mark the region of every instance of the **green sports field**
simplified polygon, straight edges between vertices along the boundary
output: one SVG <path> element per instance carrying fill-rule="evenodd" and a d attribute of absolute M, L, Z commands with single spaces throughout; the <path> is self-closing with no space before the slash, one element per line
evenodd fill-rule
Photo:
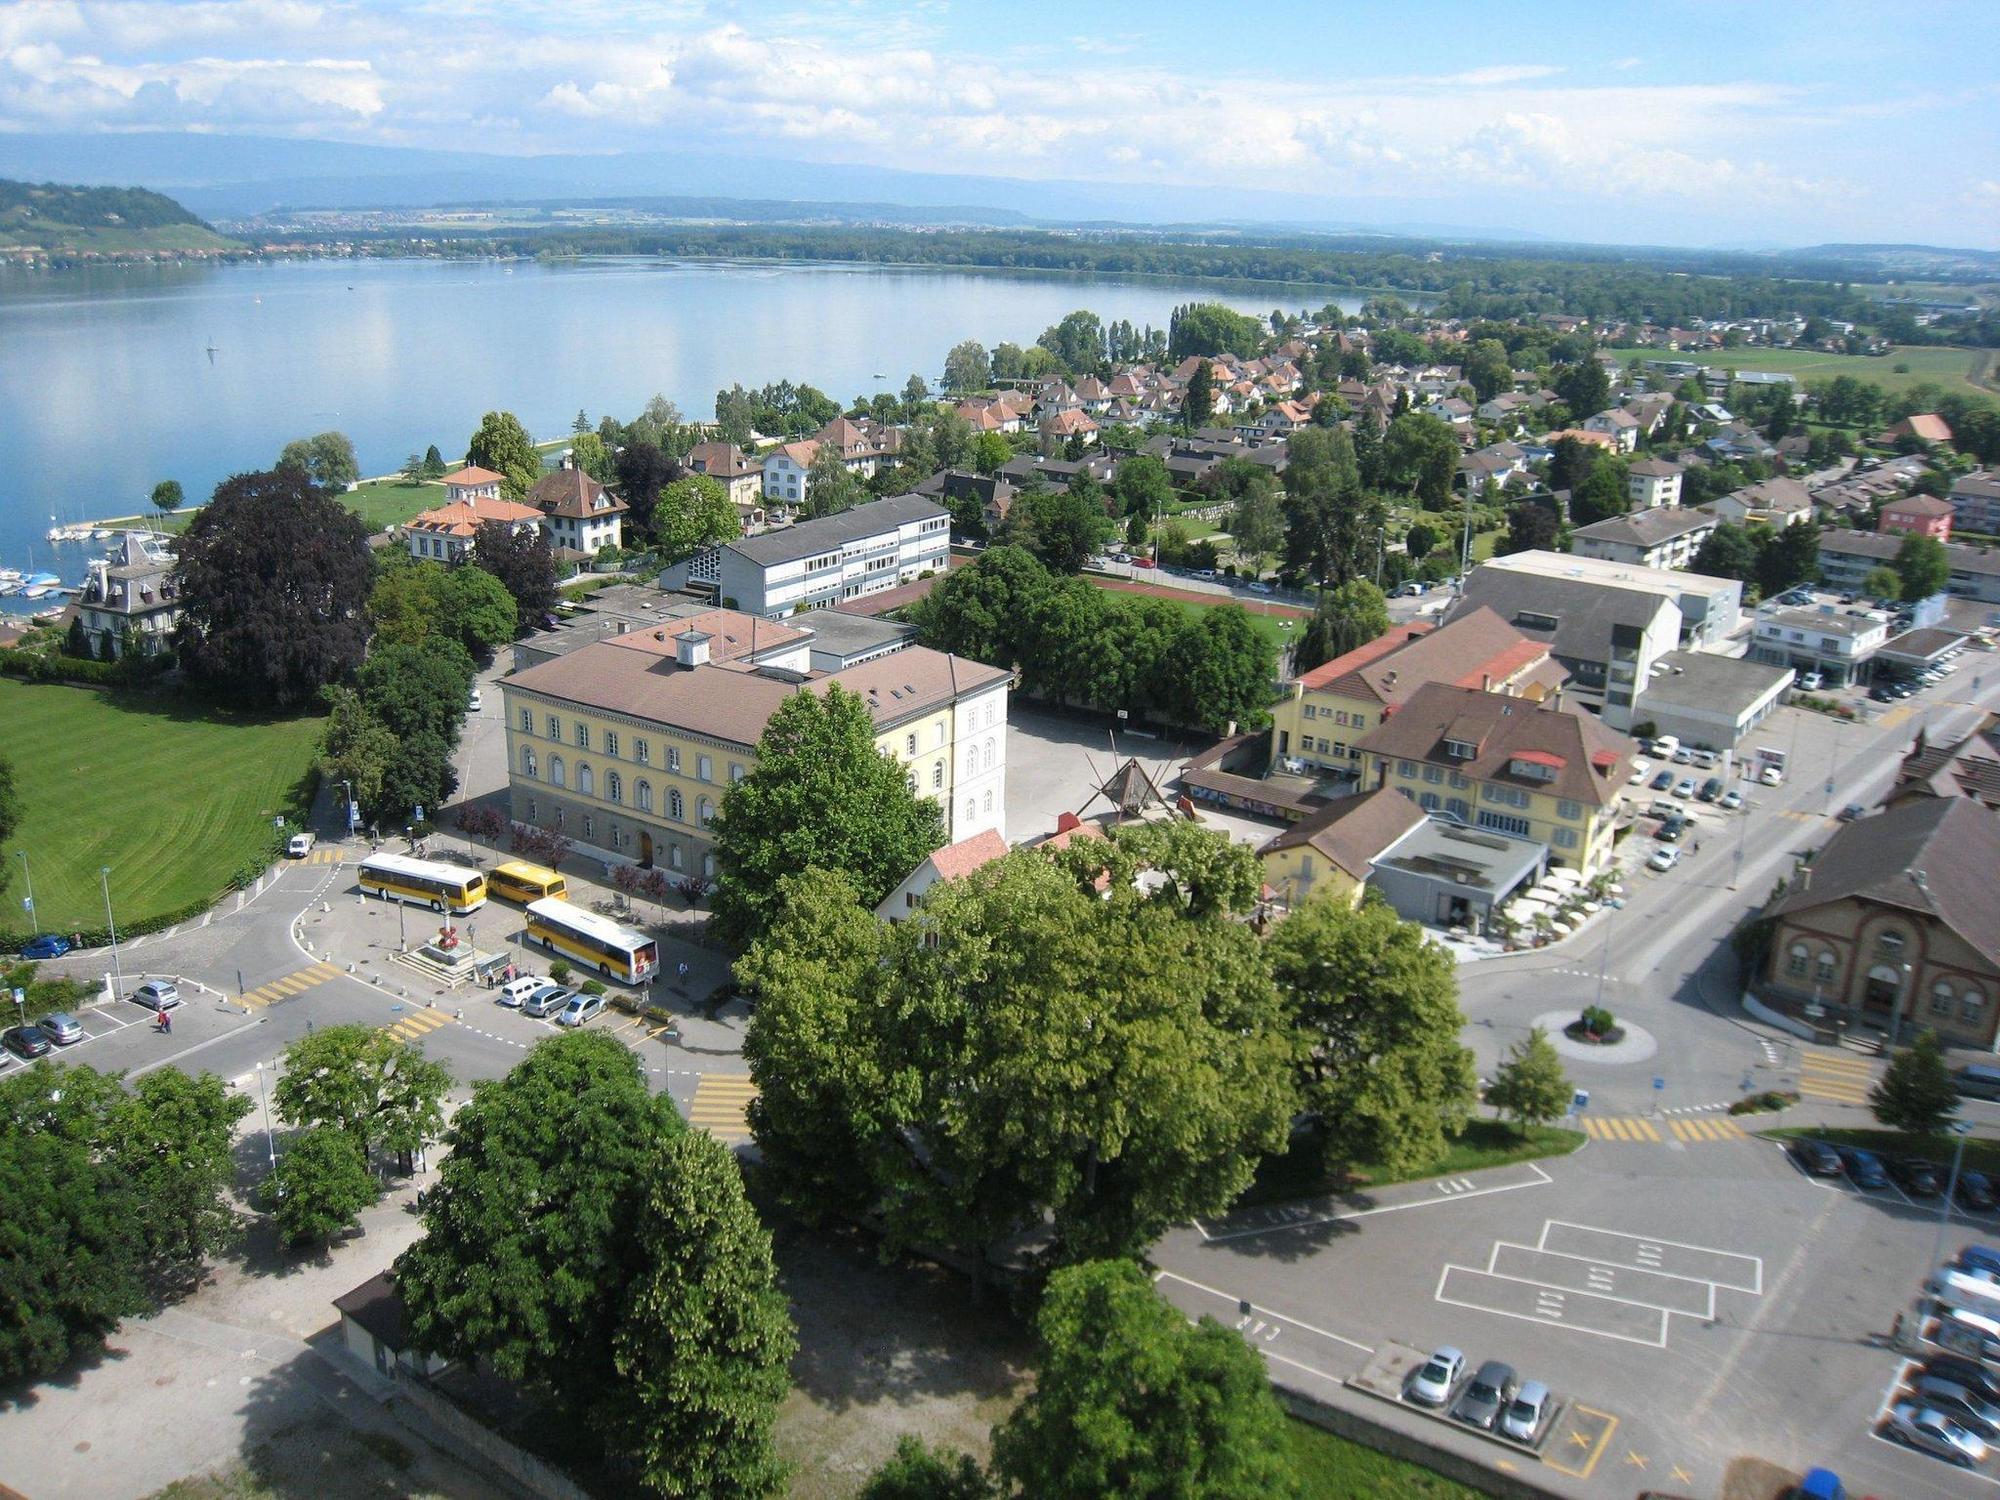
<path fill-rule="evenodd" d="M 1989 351 L 1947 346 L 1895 346 L 1889 354 L 1878 356 L 1835 355 L 1812 350 L 1748 347 L 1710 351 L 1683 351 L 1643 348 L 1624 348 L 1607 351 L 1621 359 L 1684 359 L 1719 368 L 1792 374 L 1802 382 L 1811 383 L 1845 375 L 1872 382 L 1893 393 L 1924 381 L 1940 384 L 1946 391 L 1994 396 L 1994 389 L 1979 382 L 1991 377 Z M 1909 367 L 1901 373 L 1896 368 L 1900 364 Z"/>
<path fill-rule="evenodd" d="M 107 692 L 0 679 L 0 715 L 23 809 L 23 822 L 5 852 L 12 867 L 0 930 L 19 931 L 27 925 L 20 901 L 26 890 L 16 850 L 28 854 L 41 927 L 61 930 L 104 923 L 99 869 L 109 864 L 114 909 L 121 923 L 219 894 L 237 869 L 267 846 L 273 816 L 291 812 L 312 764 L 321 721 L 317 716 L 273 717 L 226 712 L 167 695 Z"/>

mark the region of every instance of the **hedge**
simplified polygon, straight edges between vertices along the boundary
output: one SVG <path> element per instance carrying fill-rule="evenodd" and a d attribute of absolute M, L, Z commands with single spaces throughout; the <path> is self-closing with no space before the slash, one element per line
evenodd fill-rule
<path fill-rule="evenodd" d="M 119 924 L 118 937 L 121 942 L 164 929 L 198 918 L 213 905 L 212 899 L 204 898 L 187 903 L 183 906 Z M 105 946 L 110 942 L 110 931 L 104 926 L 87 926 L 73 929 L 63 936 L 71 936 L 80 932 L 82 940 L 80 946 L 90 948 Z M 33 934 L 7 933 L 0 935 L 0 954 L 15 955 L 32 939 Z"/>
<path fill-rule="evenodd" d="M 14 649 L 0 649 L 0 672 L 37 682 L 71 683 L 81 685 L 120 687 L 141 685 L 157 679 L 173 667 L 173 657 L 165 654 L 151 657 L 129 656 L 110 662 Z"/>

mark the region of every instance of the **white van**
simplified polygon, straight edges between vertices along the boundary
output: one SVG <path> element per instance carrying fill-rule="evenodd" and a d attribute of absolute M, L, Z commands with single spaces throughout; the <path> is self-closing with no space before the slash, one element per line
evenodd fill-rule
<path fill-rule="evenodd" d="M 509 981 L 500 988 L 496 996 L 497 1003 L 503 1007 L 518 1008 L 536 991 L 549 983 L 545 978 L 537 976 L 522 976 Z"/>
<path fill-rule="evenodd" d="M 1945 1308 L 1974 1312 L 1984 1317 L 2000 1317 L 2000 1283 L 1983 1276 L 1945 1266 L 1934 1273 L 1925 1283 L 1925 1292 Z"/>
<path fill-rule="evenodd" d="M 1651 748 L 1654 757 L 1659 760 L 1669 760 L 1680 748 L 1680 742 L 1676 736 L 1670 734 L 1658 736 L 1652 741 Z"/>
<path fill-rule="evenodd" d="M 1986 1362 L 2000 1360 L 2000 1322 L 1989 1316 L 1965 1310 L 1950 1310 L 1940 1318 L 1935 1339 L 1940 1347 Z"/>

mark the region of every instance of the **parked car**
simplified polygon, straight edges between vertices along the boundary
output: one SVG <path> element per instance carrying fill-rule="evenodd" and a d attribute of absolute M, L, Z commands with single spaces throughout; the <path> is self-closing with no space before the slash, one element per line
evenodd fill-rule
<path fill-rule="evenodd" d="M 1693 762 L 1699 769 L 1712 770 L 1719 765 L 1719 758 L 1715 751 L 1704 749 L 1696 749 L 1694 753 Z"/>
<path fill-rule="evenodd" d="M 1984 1245 L 1970 1245 L 1960 1251 L 1956 1263 L 1960 1268 L 1979 1271 L 1992 1276 L 2000 1276 L 2000 1250 Z"/>
<path fill-rule="evenodd" d="M 1663 821 L 1656 835 L 1659 840 L 1669 843 L 1676 843 L 1680 841 L 1688 827 L 1686 818 L 1674 817 Z"/>
<path fill-rule="evenodd" d="M 1427 590 L 1427 585 L 1421 581 L 1411 580 L 1398 585 L 1391 590 L 1388 597 L 1394 598 L 1407 597 L 1417 597 L 1423 595 Z"/>
<path fill-rule="evenodd" d="M 1836 1147 L 1847 1176 L 1855 1185 L 1865 1189 L 1879 1189 L 1887 1186 L 1889 1181 L 1881 1159 L 1869 1151 L 1849 1146 Z"/>
<path fill-rule="evenodd" d="M 1916 1396 L 1924 1405 L 1946 1413 L 1983 1440 L 1991 1441 L 2000 1436 L 2000 1407 L 1977 1391 L 1950 1380 L 1927 1373 L 1916 1380 L 1912 1386 Z"/>
<path fill-rule="evenodd" d="M 286 853 L 289 858 L 303 858 L 311 852 L 315 841 L 315 835 L 309 830 L 293 834 L 287 841 Z"/>
<path fill-rule="evenodd" d="M 516 1008 L 520 1007 L 539 990 L 549 986 L 549 981 L 539 976 L 521 976 L 507 982 L 500 987 L 496 995 L 496 1002 L 503 1007 Z"/>
<path fill-rule="evenodd" d="M 144 982 L 135 989 L 130 998 L 140 1004 L 155 1010 L 176 1008 L 182 1003 L 176 982 L 167 980 Z"/>
<path fill-rule="evenodd" d="M 1723 793 L 1723 783 L 1719 777 L 1711 776 L 1704 781 L 1697 794 L 1700 800 L 1707 802 L 1716 802 Z"/>
<path fill-rule="evenodd" d="M 563 1008 L 555 1017 L 557 1024 L 577 1028 L 602 1012 L 606 1002 L 603 994 L 579 993 L 573 995 Z"/>
<path fill-rule="evenodd" d="M 1496 1424 L 1501 1434 L 1524 1443 L 1531 1443 L 1547 1416 L 1550 1400 L 1549 1388 L 1540 1381 L 1527 1381 L 1522 1383 Z"/>
<path fill-rule="evenodd" d="M 1642 759 L 1635 761 L 1628 778 L 1628 784 L 1639 785 L 1645 782 L 1652 773 L 1653 768 L 1650 762 Z"/>
<path fill-rule="evenodd" d="M 58 1046 L 74 1045 L 84 1039 L 85 1033 L 76 1018 L 67 1012 L 55 1012 L 44 1017 L 37 1023 L 54 1044 Z"/>
<path fill-rule="evenodd" d="M 1647 861 L 1648 868 L 1654 871 L 1663 873 L 1671 870 L 1677 865 L 1682 853 L 1679 847 L 1670 844 L 1657 847 L 1653 850 Z"/>
<path fill-rule="evenodd" d="M 1957 1092 L 1970 1097 L 2000 1101 L 2000 1067 L 1983 1064 L 1969 1064 L 1957 1070 L 1953 1075 Z"/>
<path fill-rule="evenodd" d="M 1843 1165 L 1840 1154 L 1826 1142 L 1810 1137 L 1794 1140 L 1790 1151 L 1800 1167 L 1811 1175 L 1821 1177 L 1838 1177 L 1842 1175 Z"/>
<path fill-rule="evenodd" d="M 11 1026 L 4 1033 L 0 1033 L 0 1045 L 24 1059 L 38 1058 L 47 1055 L 52 1049 L 53 1044 L 47 1033 L 37 1024 Z"/>
<path fill-rule="evenodd" d="M 1681 778 L 1672 789 L 1672 795 L 1677 798 L 1686 799 L 1692 799 L 1696 791 L 1696 783 L 1690 778 Z"/>
<path fill-rule="evenodd" d="M 1846 804 L 1838 815 L 1838 822 L 1852 822 L 1860 819 L 1866 815 L 1866 809 L 1861 804 Z"/>
<path fill-rule="evenodd" d="M 1259 580 L 1250 582 L 1247 587 L 1251 592 L 1261 595 L 1269 595 L 1274 592 L 1271 585 Z"/>
<path fill-rule="evenodd" d="M 1671 757 L 1673 763 L 1680 765 L 1691 765 L 1694 760 L 1694 753 L 1691 748 L 1683 745 L 1676 748 Z"/>
<path fill-rule="evenodd" d="M 1133 567 L 1144 569 L 1157 569 L 1157 563 L 1153 558 L 1144 556 L 1136 556 L 1131 559 Z"/>
<path fill-rule="evenodd" d="M 1654 738 L 1649 747 L 1651 753 L 1658 759 L 1670 759 L 1681 746 L 1677 737 L 1672 735 L 1661 735 Z"/>
<path fill-rule="evenodd" d="M 1724 792 L 1718 800 L 1717 805 L 1725 811 L 1738 811 L 1744 806 L 1744 798 L 1739 791 L 1731 789 Z"/>
<path fill-rule="evenodd" d="M 1947 1414 L 1906 1400 L 1895 1405 L 1887 1416 L 1884 1436 L 1923 1452 L 1969 1468 L 1981 1463 L 1986 1457 L 1986 1444 Z"/>
<path fill-rule="evenodd" d="M 1775 787 L 1781 785 L 1784 779 L 1782 770 L 1775 765 L 1766 764 L 1758 774 L 1758 779 L 1764 786 Z"/>
<path fill-rule="evenodd" d="M 1895 1182 L 1912 1197 L 1931 1198 L 1938 1196 L 1941 1190 L 1940 1174 L 1935 1164 L 1925 1159 L 1905 1156 L 1890 1158 L 1886 1164 Z"/>
<path fill-rule="evenodd" d="M 1824 685 L 1824 675 L 1816 670 L 1807 674 L 1799 680 L 1799 687 L 1806 692 L 1818 692 Z"/>
<path fill-rule="evenodd" d="M 54 934 L 42 934 L 32 938 L 21 948 L 20 953 L 23 958 L 33 960 L 48 960 L 58 958 L 70 951 L 72 945 L 67 938 Z"/>
<path fill-rule="evenodd" d="M 1657 791 L 1663 791 L 1669 789 L 1673 784 L 1675 779 L 1674 774 L 1670 769 L 1662 769 L 1654 776 L 1649 784 L 1651 789 Z"/>
<path fill-rule="evenodd" d="M 1969 1357 L 1941 1353 L 1929 1359 L 1922 1368 L 1922 1375 L 1949 1381 L 1978 1395 L 1984 1400 L 2000 1404 L 2000 1373 Z"/>
<path fill-rule="evenodd" d="M 1894 701 L 1895 694 L 1887 684 L 1878 683 L 1870 688 L 1868 695 L 1871 701 L 1879 703 L 1886 703 Z"/>
<path fill-rule="evenodd" d="M 1982 1212 L 1992 1210 L 1996 1204 L 1994 1185 L 1991 1179 L 1981 1172 L 1966 1169 L 1960 1171 L 1953 1191 L 1962 1208 Z"/>
<path fill-rule="evenodd" d="M 1488 1360 L 1481 1365 L 1452 1408 L 1452 1416 L 1478 1428 L 1491 1428 L 1500 1414 L 1513 1399 L 1518 1384 L 1514 1370 L 1503 1362 Z"/>
<path fill-rule="evenodd" d="M 1407 1399 L 1424 1406 L 1442 1407 L 1449 1401 L 1454 1387 L 1462 1375 L 1465 1367 L 1465 1356 L 1456 1348 L 1444 1346 L 1434 1351 L 1427 1362 L 1412 1376 L 1406 1389 Z"/>
<path fill-rule="evenodd" d="M 521 1008 L 524 1015 L 538 1019 L 545 1019 L 559 1012 L 567 1003 L 574 992 L 563 986 L 545 982 L 522 1002 Z"/>

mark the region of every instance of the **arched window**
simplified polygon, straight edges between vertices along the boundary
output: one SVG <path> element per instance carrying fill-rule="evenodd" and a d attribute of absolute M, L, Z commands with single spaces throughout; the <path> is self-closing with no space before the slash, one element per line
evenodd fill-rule
<path fill-rule="evenodd" d="M 995 741 L 990 738 L 985 743 L 983 765 L 984 770 L 989 771 L 995 769 L 997 753 Z"/>
<path fill-rule="evenodd" d="M 552 755 L 549 764 L 549 780 L 554 786 L 563 787 L 567 785 L 565 768 L 563 760 L 559 755 Z"/>
<path fill-rule="evenodd" d="M 704 880 L 713 880 L 715 873 L 716 865 L 713 853 L 705 853 L 703 857 L 702 872 Z"/>
<path fill-rule="evenodd" d="M 577 789 L 581 795 L 594 795 L 594 774 L 592 768 L 587 764 L 580 763 L 577 769 Z"/>
<path fill-rule="evenodd" d="M 968 798 L 965 807 L 965 818 L 969 822 L 976 818 L 977 814 L 976 804 L 974 799 Z"/>
<path fill-rule="evenodd" d="M 670 868 L 677 871 L 683 867 L 683 858 L 682 851 L 679 845 L 669 845 L 668 856 L 668 863 Z"/>
<path fill-rule="evenodd" d="M 1823 950 L 1819 953 L 1817 961 L 1816 978 L 1821 984 L 1831 984 L 1835 978 L 1837 963 L 1834 954 L 1830 951 Z"/>
<path fill-rule="evenodd" d="M 1961 1020 L 1969 1025 L 1980 1021 L 1986 1004 L 1986 998 L 1982 992 L 1973 988 L 1967 988 L 1960 997 L 1960 1006 Z"/>
<path fill-rule="evenodd" d="M 991 814 L 994 809 L 994 793 L 989 789 L 984 794 L 982 811 L 987 814 Z"/>
<path fill-rule="evenodd" d="M 683 794 L 676 788 L 670 788 L 668 796 L 668 815 L 673 820 L 679 821 L 684 820 L 685 815 Z"/>
<path fill-rule="evenodd" d="M 615 771 L 609 771 L 606 777 L 606 798 L 613 803 L 622 803 L 622 780 L 620 774 Z"/>
<path fill-rule="evenodd" d="M 713 800 L 705 796 L 699 799 L 697 811 L 699 824 L 705 827 L 711 822 L 714 815 L 714 805 Z"/>
<path fill-rule="evenodd" d="M 642 779 L 635 784 L 636 800 L 638 808 L 643 812 L 651 812 L 653 808 L 653 794 L 649 781 Z"/>
<path fill-rule="evenodd" d="M 1940 980 L 1933 986 L 1930 1008 L 1934 1015 L 1949 1016 L 1952 1012 L 1954 993 L 1949 982 Z"/>
<path fill-rule="evenodd" d="M 932 789 L 942 789 L 944 782 L 944 764 L 940 762 L 933 766 Z"/>
<path fill-rule="evenodd" d="M 531 778 L 537 776 L 537 763 L 534 748 L 529 745 L 523 745 L 521 751 L 521 771 L 524 776 Z"/>
<path fill-rule="evenodd" d="M 1810 958 L 1810 950 L 1805 943 L 1795 943 L 1789 950 L 1787 965 L 1787 972 L 1790 977 L 1803 978 L 1807 974 Z"/>
<path fill-rule="evenodd" d="M 913 794 L 917 791 L 918 785 L 916 772 L 913 769 L 906 772 L 906 786 L 909 792 Z"/>

